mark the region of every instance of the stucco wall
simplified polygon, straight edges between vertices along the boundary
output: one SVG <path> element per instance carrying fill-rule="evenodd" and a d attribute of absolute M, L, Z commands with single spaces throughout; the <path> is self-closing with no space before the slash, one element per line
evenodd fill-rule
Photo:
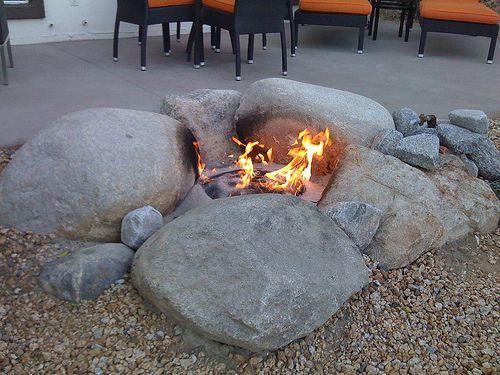
<path fill-rule="evenodd" d="M 111 38 L 114 26 L 114 21 L 116 9 L 116 0 L 45 0 L 46 18 L 35 20 L 10 20 L 9 25 L 11 37 L 13 44 L 24 44 L 83 39 L 94 39 Z M 121 36 L 131 36 L 137 34 L 137 27 L 121 23 Z M 160 34 L 161 27 L 155 26 L 150 29 L 150 35 Z M 188 32 L 189 24 L 183 24 L 183 32 Z"/>

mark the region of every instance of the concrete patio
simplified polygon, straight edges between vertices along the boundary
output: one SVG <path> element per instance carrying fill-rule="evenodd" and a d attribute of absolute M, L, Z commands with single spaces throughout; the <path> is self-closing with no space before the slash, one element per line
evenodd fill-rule
<path fill-rule="evenodd" d="M 157 111 L 165 94 L 181 93 L 200 88 L 220 88 L 244 90 L 254 81 L 270 77 L 280 77 L 280 53 L 278 36 L 270 36 L 267 52 L 257 47 L 253 65 L 243 64 L 241 82 L 234 81 L 234 58 L 231 52 L 228 34 L 223 32 L 223 53 L 216 54 L 209 50 L 206 38 L 206 67 L 195 71 L 186 60 L 184 51 L 187 36 L 183 35 L 181 43 L 172 43 L 172 57 L 163 56 L 161 37 L 150 37 L 148 41 L 148 72 L 139 71 L 139 50 L 135 39 L 121 39 L 120 44 L 120 61 L 114 64 L 111 57 L 112 40 L 79 41 L 35 45 L 13 46 L 15 69 L 9 69 L 10 86 L 0 86 L 0 146 L 12 145 L 21 143 L 62 115 L 85 108 L 107 106 Z M 500 84 L 500 64 L 486 65 L 486 59 L 489 43 L 488 39 L 439 34 L 429 34 L 425 59 L 417 59 L 419 32 L 418 26 L 412 31 L 409 44 L 397 38 L 397 24 L 387 21 L 381 24 L 377 41 L 366 38 L 364 55 L 356 55 L 357 34 L 355 30 L 342 28 L 300 27 L 298 56 L 289 59 L 288 78 L 354 92 L 374 99 L 391 110 L 411 105 L 417 112 L 446 116 L 450 110 L 458 108 L 474 108 L 483 110 L 491 116 L 498 116 L 500 112 L 499 88 Z M 256 47 L 260 45 L 260 37 L 256 37 Z"/>

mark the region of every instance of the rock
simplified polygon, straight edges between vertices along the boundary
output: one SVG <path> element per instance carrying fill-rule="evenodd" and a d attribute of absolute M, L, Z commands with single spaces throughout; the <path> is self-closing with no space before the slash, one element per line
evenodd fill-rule
<path fill-rule="evenodd" d="M 414 135 L 423 134 L 428 134 L 437 136 L 438 134 L 436 129 L 427 127 L 427 125 L 423 125 L 425 126 L 420 126 L 416 131 Z"/>
<path fill-rule="evenodd" d="M 500 180 L 496 180 L 496 181 L 490 183 L 490 186 L 493 191 L 496 195 L 499 200 L 500 198 Z"/>
<path fill-rule="evenodd" d="M 489 180 L 490 181 L 494 181 L 500 179 L 500 153 L 493 142 L 484 136 L 476 149 L 467 154 L 468 158 L 472 160 L 478 167 L 479 175 Z"/>
<path fill-rule="evenodd" d="M 460 159 L 461 159 L 465 167 L 466 172 L 472 177 L 478 177 L 478 168 L 474 162 L 472 160 L 468 159 L 466 155 L 462 154 L 461 156 L 460 154 Z"/>
<path fill-rule="evenodd" d="M 372 148 L 384 154 L 394 156 L 395 154 L 396 147 L 403 138 L 403 134 L 396 130 L 389 130 L 387 129 L 380 132 L 375 138 L 372 145 Z"/>
<path fill-rule="evenodd" d="M 397 111 L 393 112 L 393 118 L 396 129 L 402 133 L 406 137 L 415 134 L 420 125 L 420 122 L 418 114 L 410 108 L 404 108 Z"/>
<path fill-rule="evenodd" d="M 432 172 L 427 172 L 427 176 L 432 180 L 442 194 L 442 199 L 449 204 L 465 214 L 468 218 L 468 225 L 474 231 L 485 233 L 493 232 L 497 227 L 500 217 L 500 203 L 487 182 L 470 176 L 468 172 L 468 168 L 459 157 L 449 154 L 442 156 L 441 164 L 439 170 Z"/>
<path fill-rule="evenodd" d="M 166 224 L 196 207 L 207 204 L 213 201 L 206 193 L 204 188 L 197 182 L 192 188 L 178 207 L 173 211 L 164 217 L 163 223 Z"/>
<path fill-rule="evenodd" d="M 150 206 L 146 206 L 132 211 L 123 218 L 121 228 L 121 241 L 130 248 L 134 250 L 138 249 L 148 238 L 162 227 L 163 223 L 163 218 L 160 212 Z"/>
<path fill-rule="evenodd" d="M 199 143 L 200 151 L 203 161 L 208 164 L 217 164 L 227 159 L 228 154 L 234 154 L 238 152 L 238 147 L 231 139 L 232 136 L 236 136 L 234 120 L 234 116 L 239 105 L 241 97 L 241 93 L 233 90 L 222 90 L 200 89 L 181 95 L 168 95 L 164 99 L 160 112 L 176 119 L 187 126 L 192 132 Z"/>
<path fill-rule="evenodd" d="M 379 226 L 382 214 L 380 210 L 368 204 L 359 202 L 341 202 L 323 207 L 322 211 L 334 221 L 354 242 L 363 251 L 371 242 Z"/>
<path fill-rule="evenodd" d="M 138 251 L 132 267 L 132 282 L 144 299 L 157 307 L 169 317 L 211 339 L 255 351 L 275 350 L 309 333 L 321 325 L 354 293 L 362 288 L 368 281 L 368 271 L 356 246 L 347 235 L 313 205 L 295 197 L 275 194 L 259 194 L 220 199 L 210 204 L 193 209 L 165 226 L 148 240 Z"/>
<path fill-rule="evenodd" d="M 420 134 L 418 135 L 410 136 L 403 139 L 396 147 L 396 157 L 405 162 L 413 166 L 420 167 L 429 170 L 435 170 L 439 162 L 439 138 L 436 136 L 428 134 Z"/>
<path fill-rule="evenodd" d="M 134 255 L 134 251 L 122 244 L 110 243 L 108 244 L 102 244 L 74 251 L 68 256 L 56 259 L 45 264 L 39 278 L 40 284 L 45 291 L 59 298 L 74 302 L 79 302 L 82 300 L 93 300 L 103 293 L 105 289 L 116 281 L 122 278 L 124 274 L 128 272 Z"/>
<path fill-rule="evenodd" d="M 441 144 L 449 148 L 453 152 L 457 154 L 469 154 L 475 150 L 484 140 L 484 136 L 478 134 L 451 124 L 439 124 L 436 128 Z"/>
<path fill-rule="evenodd" d="M 465 213 L 445 202 L 442 194 L 430 178 L 423 172 L 404 163 L 397 159 L 363 147 L 351 145 L 346 150 L 342 164 L 331 180 L 322 198 L 318 204 L 321 209 L 336 202 L 357 201 L 368 203 L 383 212 L 379 228 L 372 241 L 364 252 L 379 262 L 382 267 L 393 269 L 406 266 L 418 258 L 421 254 L 450 242 L 463 238 L 470 232 L 469 220 Z M 463 175 L 470 179 L 464 171 Z"/>
<path fill-rule="evenodd" d="M 488 128 L 488 120 L 487 116 L 483 111 L 477 110 L 458 109 L 449 113 L 449 119 L 451 124 L 464 128 L 476 133 L 483 134 L 487 134 Z"/>
<path fill-rule="evenodd" d="M 268 147 L 272 147 L 275 155 L 275 162 L 285 164 L 289 161 L 287 154 L 289 147 L 295 140 L 299 132 L 307 127 L 316 132 L 323 131 L 326 127 L 330 128 L 332 136 L 338 144 L 360 144 L 369 147 L 372 143 L 375 136 L 383 129 L 394 130 L 394 123 L 390 114 L 383 106 L 368 98 L 348 92 L 284 79 L 270 78 L 253 83 L 243 95 L 235 117 L 238 134 L 242 140 L 258 140 Z"/>
<path fill-rule="evenodd" d="M 92 109 L 71 114 L 58 120 L 49 128 L 43 130 L 34 138 L 22 146 L 0 176 L 0 225 L 15 227 L 21 230 L 48 233 L 90 241 L 114 242 L 120 240 L 120 228 L 123 217 L 133 209 L 149 204 L 165 214 L 172 210 L 181 200 L 192 186 L 195 178 L 193 137 L 189 130 L 175 120 L 163 115 L 146 112 L 117 109 Z"/>

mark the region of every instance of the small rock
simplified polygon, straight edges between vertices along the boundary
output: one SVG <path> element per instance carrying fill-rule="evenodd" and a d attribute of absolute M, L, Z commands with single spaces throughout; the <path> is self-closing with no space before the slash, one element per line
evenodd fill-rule
<path fill-rule="evenodd" d="M 354 242 L 363 251 L 371 242 L 379 226 L 382 212 L 373 206 L 362 202 L 338 202 L 325 207 L 321 210 L 336 223 Z"/>
<path fill-rule="evenodd" d="M 413 166 L 423 168 L 429 170 L 435 170 L 439 162 L 439 140 L 437 136 L 426 134 L 421 134 L 408 137 L 403 139 L 396 148 L 396 156 L 401 160 Z"/>
<path fill-rule="evenodd" d="M 464 164 L 465 169 L 467 173 L 468 174 L 473 177 L 478 177 L 478 173 L 479 171 L 477 166 L 472 160 L 468 159 L 466 155 L 462 154 L 461 153 L 460 158 Z"/>
<path fill-rule="evenodd" d="M 134 254 L 133 250 L 122 244 L 101 244 L 91 247 L 77 250 L 67 256 L 49 262 L 45 264 L 39 278 L 42 288 L 47 292 L 59 298 L 75 302 L 79 302 L 82 300 L 95 299 L 109 286 L 122 277 L 129 270 Z"/>
<path fill-rule="evenodd" d="M 410 136 L 415 134 L 420 125 L 419 115 L 415 112 L 409 108 L 404 108 L 397 111 L 393 112 L 393 118 L 395 125 L 396 129 L 402 133 L 405 137 Z"/>
<path fill-rule="evenodd" d="M 449 119 L 451 124 L 467 129 L 476 133 L 483 134 L 487 134 L 488 128 L 488 119 L 486 115 L 483 111 L 477 110 L 458 109 L 453 111 L 449 113 Z"/>
<path fill-rule="evenodd" d="M 378 134 L 375 138 L 372 144 L 372 148 L 384 154 L 394 156 L 396 147 L 403 138 L 403 134 L 396 130 L 385 129 Z"/>
<path fill-rule="evenodd" d="M 263 357 L 257 356 L 253 356 L 255 357 L 251 357 L 249 361 L 250 365 L 255 366 L 260 363 L 261 363 L 263 359 L 261 358 Z"/>
<path fill-rule="evenodd" d="M 443 307 L 442 303 L 437 302 L 435 305 L 436 310 L 440 311 L 444 308 Z"/>
<path fill-rule="evenodd" d="M 414 134 L 414 135 L 423 134 L 437 135 L 437 131 L 435 128 L 431 128 L 426 125 L 419 127 Z"/>
<path fill-rule="evenodd" d="M 467 342 L 467 338 L 465 336 L 461 335 L 457 337 L 457 342 L 459 343 L 463 343 Z"/>
<path fill-rule="evenodd" d="M 123 218 L 121 226 L 121 241 L 132 249 L 137 250 L 148 238 L 162 227 L 163 223 L 163 218 L 160 212 L 150 206 L 146 206 L 134 210 L 130 212 Z"/>

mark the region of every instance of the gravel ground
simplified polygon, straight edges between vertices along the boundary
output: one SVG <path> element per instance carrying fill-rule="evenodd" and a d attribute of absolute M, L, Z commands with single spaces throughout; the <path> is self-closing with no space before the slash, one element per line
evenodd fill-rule
<path fill-rule="evenodd" d="M 372 283 L 353 297 L 328 322 L 313 333 L 274 353 L 254 355 L 230 346 L 213 343 L 202 339 L 173 325 L 167 318 L 145 305 L 126 277 L 107 290 L 98 300 L 75 304 L 63 302 L 43 293 L 36 282 L 40 268 L 49 258 L 65 255 L 82 244 L 59 241 L 52 236 L 42 236 L 0 227 L 0 368 L 0 374 L 112 374 L 116 373 L 139 374 L 336 374 L 384 374 L 494 374 L 500 372 L 499 320 L 500 285 L 499 280 L 500 228 L 492 235 L 473 236 L 459 244 L 426 254 L 412 265 L 403 269 L 387 272 L 366 260 L 372 271 Z M 500 135 L 500 122 L 492 121 L 491 136 L 499 147 Z M 6 164 L 13 150 L 0 150 L 0 172 Z"/>

